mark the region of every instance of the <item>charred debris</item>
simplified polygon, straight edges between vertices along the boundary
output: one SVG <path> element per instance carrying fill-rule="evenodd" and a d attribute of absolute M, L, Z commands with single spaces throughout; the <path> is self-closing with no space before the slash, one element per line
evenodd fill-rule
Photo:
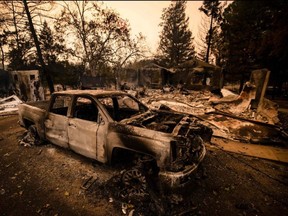
<path fill-rule="evenodd" d="M 235 141 L 240 141 L 246 143 L 269 144 L 274 144 L 283 146 L 287 145 L 287 129 L 283 120 L 279 120 L 278 104 L 264 97 L 267 87 L 270 71 L 264 69 L 262 70 L 256 70 L 251 73 L 251 77 L 249 81 L 245 83 L 244 87 L 241 93 L 237 94 L 226 88 L 222 88 L 219 92 L 219 94 L 215 94 L 210 91 L 205 90 L 197 91 L 190 91 L 180 86 L 175 88 L 171 86 L 164 86 L 162 90 L 146 90 L 145 96 L 140 99 L 152 109 L 171 110 L 182 113 L 187 113 L 197 118 L 201 123 L 210 127 L 213 129 L 213 136 Z"/>

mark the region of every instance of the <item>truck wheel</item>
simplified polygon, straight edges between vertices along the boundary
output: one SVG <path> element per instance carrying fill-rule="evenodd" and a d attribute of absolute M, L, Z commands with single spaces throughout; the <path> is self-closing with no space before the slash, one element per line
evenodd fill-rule
<path fill-rule="evenodd" d="M 35 125 L 30 125 L 28 128 L 27 132 L 25 136 L 22 140 L 22 142 L 32 145 L 40 145 L 41 143 L 41 141 L 37 132 L 37 129 Z"/>
<path fill-rule="evenodd" d="M 28 132 L 32 135 L 30 136 L 35 136 L 35 138 L 37 134 L 37 130 L 35 125 L 30 125 L 28 128 Z"/>
<path fill-rule="evenodd" d="M 145 196 L 147 192 L 146 193 L 147 185 L 146 179 L 145 177 L 140 170 L 134 168 L 132 169 L 127 171 L 123 173 L 122 180 L 127 190 L 128 194 L 128 196 Z"/>

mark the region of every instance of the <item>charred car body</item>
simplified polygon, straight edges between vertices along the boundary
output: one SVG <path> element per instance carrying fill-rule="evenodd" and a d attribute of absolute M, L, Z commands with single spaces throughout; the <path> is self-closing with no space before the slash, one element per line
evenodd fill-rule
<path fill-rule="evenodd" d="M 152 158 L 155 163 L 156 169 L 154 169 L 160 182 L 167 186 L 172 188 L 184 185 L 189 181 L 191 175 L 196 169 L 204 157 L 206 152 L 204 143 L 210 141 L 212 134 L 211 129 L 199 123 L 198 119 L 192 116 L 182 114 L 163 110 L 151 110 L 134 97 L 124 92 L 116 91 L 90 90 L 71 90 L 52 94 L 50 101 L 46 101 L 23 104 L 19 104 L 19 119 L 20 125 L 32 131 L 35 131 L 41 140 L 47 140 L 59 146 L 71 149 L 75 152 L 103 163 L 112 163 L 116 156 L 116 152 L 131 152 Z"/>

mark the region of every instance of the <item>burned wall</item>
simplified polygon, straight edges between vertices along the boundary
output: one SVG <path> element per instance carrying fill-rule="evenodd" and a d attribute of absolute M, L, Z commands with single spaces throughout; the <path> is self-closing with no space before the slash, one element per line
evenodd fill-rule
<path fill-rule="evenodd" d="M 39 72 L 38 70 L 25 70 L 21 71 L 11 71 L 10 73 L 12 82 L 15 89 L 17 93 L 23 101 L 37 101 L 44 100 L 44 90 L 42 85 L 40 81 Z"/>
<path fill-rule="evenodd" d="M 120 83 L 126 83 L 130 86 L 145 86 L 151 88 L 160 88 L 162 84 L 163 78 L 162 74 L 161 69 L 157 68 L 143 68 L 141 69 L 127 69 L 121 74 L 120 79 Z"/>
<path fill-rule="evenodd" d="M 266 69 L 258 69 L 260 70 L 255 70 L 251 72 L 250 78 L 250 82 L 254 85 L 255 85 L 256 91 L 256 95 L 254 100 L 252 100 L 252 104 L 251 102 L 252 108 L 257 108 L 260 103 L 262 103 L 263 98 L 265 94 L 270 75 L 270 71 Z"/>

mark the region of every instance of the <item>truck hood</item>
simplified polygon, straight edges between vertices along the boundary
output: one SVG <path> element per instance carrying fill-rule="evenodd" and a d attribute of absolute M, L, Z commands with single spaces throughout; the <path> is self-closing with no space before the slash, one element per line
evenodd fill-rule
<path fill-rule="evenodd" d="M 187 115 L 168 111 L 156 110 L 152 110 L 154 111 L 149 111 L 143 114 L 121 121 L 123 123 L 130 125 L 144 128 L 156 131 L 158 131 L 170 134 L 173 136 L 184 137 L 191 135 L 191 133 L 196 134 L 201 136 L 204 141 L 210 141 L 211 137 L 211 129 L 205 126 L 195 117 L 191 115 Z"/>
<path fill-rule="evenodd" d="M 161 111 L 156 111 L 152 110 L 154 111 L 149 111 L 143 114 L 121 121 L 121 123 L 124 123 L 130 125 L 144 128 L 148 129 L 162 132 L 167 133 L 173 133 L 174 130 L 179 123 L 180 123 L 184 116 L 183 114 Z"/>

